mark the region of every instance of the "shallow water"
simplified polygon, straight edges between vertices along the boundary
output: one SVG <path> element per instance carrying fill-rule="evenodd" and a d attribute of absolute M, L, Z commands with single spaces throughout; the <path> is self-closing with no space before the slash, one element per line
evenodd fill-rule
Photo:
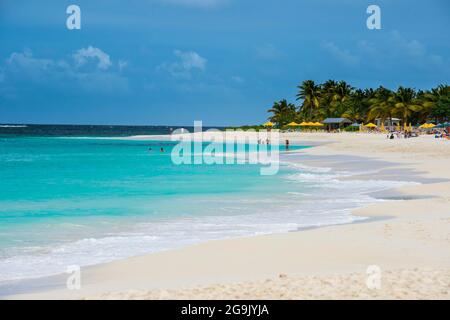
<path fill-rule="evenodd" d="M 290 231 L 300 228 L 353 222 L 358 219 L 350 214 L 351 209 L 376 200 L 366 194 L 399 184 L 387 181 L 342 181 L 338 179 L 343 173 L 332 172 L 327 169 L 306 168 L 289 162 L 289 157 L 283 162 L 279 173 L 274 176 L 260 176 L 259 165 L 173 165 L 169 152 L 175 143 L 169 142 L 82 138 L 14 137 L 0 140 L 0 281 L 49 275 L 65 272 L 68 265 L 89 265 L 146 253 L 174 248 L 206 240 Z M 162 145 L 164 152 L 159 151 Z"/>

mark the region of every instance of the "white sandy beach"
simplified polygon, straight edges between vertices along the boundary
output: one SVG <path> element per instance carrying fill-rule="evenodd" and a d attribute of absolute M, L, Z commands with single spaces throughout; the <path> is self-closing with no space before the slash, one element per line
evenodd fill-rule
<path fill-rule="evenodd" d="M 450 299 L 450 182 L 430 180 L 426 183 L 401 188 L 392 194 L 401 194 L 405 200 L 386 201 L 356 210 L 353 214 L 376 218 L 368 222 L 325 227 L 288 233 L 207 242 L 177 250 L 161 252 L 82 269 L 82 289 L 78 291 L 58 290 L 15 296 L 14 298 L 56 299 L 60 298 L 127 299 L 329 299 Z M 353 177 L 353 179 L 374 179 L 378 177 L 400 179 L 398 172 L 403 172 L 403 178 L 412 175 L 425 179 L 450 179 L 450 141 L 439 140 L 429 136 L 422 136 L 418 138 L 387 140 L 385 135 L 363 134 L 292 133 L 283 135 L 282 139 L 290 139 L 291 143 L 301 142 L 326 143 L 300 152 L 317 158 L 328 156 L 359 156 L 361 163 L 375 159 L 390 162 L 386 166 L 367 176 Z M 371 264 L 381 268 L 381 289 L 368 289 L 366 285 L 367 276 L 366 271 Z"/>

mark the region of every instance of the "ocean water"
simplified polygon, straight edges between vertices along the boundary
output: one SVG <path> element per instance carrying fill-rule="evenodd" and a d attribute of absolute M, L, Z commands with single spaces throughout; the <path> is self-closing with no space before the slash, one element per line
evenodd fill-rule
<path fill-rule="evenodd" d="M 62 137 L 124 137 L 138 135 L 162 135 L 169 134 L 179 127 L 172 126 L 135 126 L 113 125 L 57 125 L 15 124 L 0 124 L 0 136 L 8 137 L 17 136 L 32 136 L 41 137 L 45 136 Z M 187 126 L 182 127 L 190 132 L 193 132 L 193 127 Z M 204 127 L 205 131 L 210 127 Z"/>
<path fill-rule="evenodd" d="M 381 181 L 339 181 L 342 174 L 325 169 L 306 168 L 283 160 L 279 174 L 272 176 L 260 176 L 259 165 L 173 165 L 169 152 L 175 143 L 165 141 L 135 141 L 110 138 L 85 138 L 91 134 L 84 133 L 82 138 L 14 134 L 0 136 L 0 281 L 37 277 L 62 273 L 71 265 L 90 265 L 147 253 L 176 248 L 208 240 L 292 231 L 307 227 L 346 223 L 361 219 L 351 215 L 351 209 L 376 201 L 366 193 L 392 187 L 392 183 Z"/>

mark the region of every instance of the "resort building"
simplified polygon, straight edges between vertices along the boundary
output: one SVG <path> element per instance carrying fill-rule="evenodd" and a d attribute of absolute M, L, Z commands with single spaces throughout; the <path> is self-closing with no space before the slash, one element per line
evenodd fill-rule
<path fill-rule="evenodd" d="M 348 119 L 344 118 L 326 118 L 322 123 L 327 126 L 327 130 L 330 131 L 335 130 L 342 129 L 353 123 Z"/>
<path fill-rule="evenodd" d="M 392 129 L 398 126 L 400 126 L 401 122 L 401 119 L 397 118 L 388 118 L 390 119 L 385 119 L 384 123 L 384 127 L 386 128 L 390 128 Z M 381 127 L 382 125 L 382 120 L 381 118 L 377 118 L 376 120 L 375 118 L 375 124 L 378 126 L 376 127 Z"/>

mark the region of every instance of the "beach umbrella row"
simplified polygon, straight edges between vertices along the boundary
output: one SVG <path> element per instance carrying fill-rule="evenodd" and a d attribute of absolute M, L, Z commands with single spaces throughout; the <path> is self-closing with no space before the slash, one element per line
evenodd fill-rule
<path fill-rule="evenodd" d="M 426 124 L 421 124 L 423 125 L 419 126 L 419 128 L 426 129 L 430 129 L 435 127 L 437 126 L 431 123 L 424 123 Z"/>
<path fill-rule="evenodd" d="M 292 123 L 287 124 L 287 126 L 292 127 L 299 127 L 297 126 L 304 127 L 320 127 L 324 126 L 322 123 L 318 122 L 303 122 L 299 124 L 295 122 L 290 122 Z M 267 122 L 262 125 L 265 127 L 272 127 L 275 125 L 271 122 Z"/>
<path fill-rule="evenodd" d="M 322 127 L 325 125 L 319 122 L 303 122 L 299 124 L 295 122 L 290 122 L 292 123 L 287 124 L 287 126 L 292 127 Z M 431 123 L 424 123 L 426 124 L 422 124 L 419 128 L 425 129 L 429 129 L 437 126 Z M 378 128 L 376 127 L 378 126 L 373 123 L 369 123 L 363 126 L 370 128 Z M 272 127 L 275 125 L 270 121 L 263 124 L 264 127 Z M 408 130 L 412 130 L 412 126 L 410 123 L 409 126 L 406 123 L 404 126 L 405 130 L 410 129 Z M 446 123 L 439 125 L 439 127 L 449 126 L 450 124 L 450 123 Z M 359 126 L 359 124 L 355 123 L 351 125 L 354 126 Z M 400 126 L 397 126 L 397 130 L 400 130 Z M 384 125 L 382 125 L 382 130 L 384 129 Z"/>
<path fill-rule="evenodd" d="M 304 127 L 308 126 L 312 127 L 313 126 L 317 127 L 321 126 L 319 127 L 325 126 L 322 123 L 318 122 L 303 122 L 299 124 L 295 122 L 290 122 L 292 123 L 287 124 L 287 126 L 294 127 L 299 126 Z"/>
<path fill-rule="evenodd" d="M 299 124 L 295 122 L 290 122 L 292 123 L 287 124 L 287 126 L 292 127 L 322 127 L 325 125 L 319 122 L 303 122 Z M 430 129 L 435 127 L 437 126 L 431 123 L 426 123 L 419 126 L 419 128 L 426 129 Z M 369 123 L 363 126 L 370 128 L 377 128 L 377 124 Z M 272 127 L 275 125 L 270 121 L 263 124 L 264 127 Z M 405 123 L 404 126 L 405 130 L 410 129 L 408 130 L 412 130 L 412 126 L 410 123 L 409 126 Z M 450 123 L 445 123 L 441 124 L 437 127 L 443 127 L 450 126 Z M 359 125 L 355 123 L 351 126 Z M 397 130 L 401 129 L 399 128 L 401 127 L 397 126 Z M 382 129 L 384 129 L 384 125 L 383 124 Z"/>
<path fill-rule="evenodd" d="M 299 125 L 301 126 L 310 127 L 320 127 L 325 126 L 322 123 L 318 122 L 303 122 Z"/>

